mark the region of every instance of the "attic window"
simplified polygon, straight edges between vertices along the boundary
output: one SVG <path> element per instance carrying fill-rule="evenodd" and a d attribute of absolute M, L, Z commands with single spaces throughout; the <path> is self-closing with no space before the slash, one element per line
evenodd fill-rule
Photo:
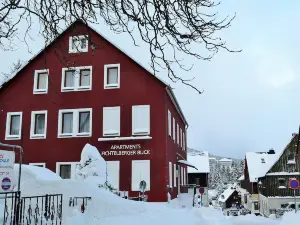
<path fill-rule="evenodd" d="M 290 152 L 287 157 L 288 162 L 286 163 L 289 164 L 296 164 L 295 159 L 295 154 L 292 152 Z"/>
<path fill-rule="evenodd" d="M 261 163 L 265 163 L 265 159 L 263 158 L 261 158 Z"/>
<path fill-rule="evenodd" d="M 87 52 L 88 52 L 88 36 L 84 35 L 79 35 L 81 36 L 71 36 L 69 39 L 69 53 Z"/>
<path fill-rule="evenodd" d="M 278 178 L 278 186 L 280 187 L 277 187 L 281 189 L 286 188 L 285 185 L 285 178 Z"/>

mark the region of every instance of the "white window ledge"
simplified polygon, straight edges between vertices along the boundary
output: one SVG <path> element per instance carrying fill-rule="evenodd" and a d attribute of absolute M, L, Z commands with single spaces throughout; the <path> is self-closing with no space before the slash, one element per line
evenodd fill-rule
<path fill-rule="evenodd" d="M 127 140 L 149 140 L 153 138 L 149 136 L 132 136 L 130 137 L 114 137 L 102 138 L 98 138 L 98 141 L 112 141 Z"/>

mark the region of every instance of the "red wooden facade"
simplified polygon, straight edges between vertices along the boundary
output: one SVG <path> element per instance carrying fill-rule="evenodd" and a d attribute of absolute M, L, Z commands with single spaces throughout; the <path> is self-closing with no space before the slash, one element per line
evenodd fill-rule
<path fill-rule="evenodd" d="M 133 160 L 150 160 L 150 178 L 149 182 L 150 190 L 146 191 L 149 201 L 166 201 L 168 191 L 174 199 L 186 181 L 186 165 L 178 164 L 178 160 L 186 160 L 186 133 L 187 123 L 183 115 L 170 87 L 146 70 L 93 29 L 85 26 L 79 22 L 75 22 L 72 26 L 67 29 L 52 43 L 43 51 L 36 56 L 0 89 L 0 142 L 21 145 L 24 149 L 24 164 L 33 163 L 45 166 L 55 172 L 61 173 L 64 163 L 68 168 L 64 169 L 74 177 L 74 167 L 79 160 L 82 149 L 88 143 L 98 148 L 105 160 L 111 162 L 116 162 L 119 173 L 118 190 L 128 192 L 129 197 L 137 196 L 139 192 L 132 187 L 133 181 Z M 149 131 L 144 135 L 133 135 L 133 106 L 148 105 L 150 114 L 150 124 Z M 86 82 L 90 84 L 89 88 L 68 90 L 66 82 L 69 82 L 66 73 L 62 72 L 64 67 L 87 67 L 91 69 L 89 73 L 90 82 L 81 80 L 81 75 L 71 82 Z M 78 125 L 84 132 L 80 134 L 74 134 L 74 129 L 61 124 L 61 120 L 67 121 L 59 110 L 75 110 L 72 115 L 72 126 L 76 126 L 75 114 L 81 121 L 81 111 L 75 111 L 79 109 L 88 110 L 91 123 L 85 128 L 81 128 L 80 121 Z M 104 136 L 104 107 L 119 107 L 119 134 Z M 106 65 L 118 65 L 118 87 L 114 88 L 106 87 L 105 79 L 107 71 Z M 87 43 L 81 45 L 83 49 L 87 44 L 87 50 L 79 53 L 70 52 L 70 37 L 81 35 L 88 35 Z M 37 71 L 44 71 L 48 75 L 47 90 L 43 90 L 43 82 L 35 78 Z M 36 125 L 36 121 L 45 121 L 46 126 L 40 125 L 46 131 L 42 136 L 36 135 L 37 131 L 31 127 Z M 15 127 L 19 120 L 12 117 L 14 112 L 21 112 L 20 134 Z M 72 134 L 59 136 L 63 129 L 73 129 Z M 40 111 L 46 112 L 41 120 L 34 116 Z M 167 116 L 171 116 L 171 135 L 169 135 L 169 120 Z M 180 170 L 178 175 L 180 179 L 176 178 L 178 165 Z M 135 170 L 141 168 L 136 163 Z M 85 129 L 89 129 L 89 133 L 84 133 Z M 175 141 L 173 135 L 174 130 L 176 134 Z M 169 176 L 172 178 L 171 188 Z M 38 78 L 44 79 L 39 73 Z M 170 173 L 170 165 L 172 165 L 172 170 Z M 173 126 L 175 120 L 175 131 Z M 37 92 L 42 89 L 42 93 Z"/>

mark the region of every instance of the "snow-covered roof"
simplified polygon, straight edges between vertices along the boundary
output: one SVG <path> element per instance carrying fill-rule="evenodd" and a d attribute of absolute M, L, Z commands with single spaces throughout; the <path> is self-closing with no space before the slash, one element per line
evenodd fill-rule
<path fill-rule="evenodd" d="M 223 158 L 218 161 L 220 162 L 232 162 L 232 159 L 224 158 Z"/>
<path fill-rule="evenodd" d="M 188 173 L 210 173 L 209 162 L 209 157 L 203 154 L 204 155 L 193 155 L 189 154 L 187 155 L 187 159 L 191 164 L 195 165 L 198 170 L 197 170 L 193 168 L 188 168 Z"/>
<path fill-rule="evenodd" d="M 188 125 L 187 121 L 179 104 L 172 89 L 169 84 L 162 79 L 155 75 L 150 70 L 135 59 L 129 54 L 114 43 L 111 40 L 96 29 L 90 24 L 88 24 L 88 27 L 92 29 L 92 30 L 103 38 L 108 42 L 111 44 L 124 54 L 131 59 L 149 73 L 165 85 L 166 85 L 166 90 L 180 116 L 185 123 L 187 125 Z M 63 30 L 60 35 L 59 35 L 53 40 L 49 43 L 29 60 L 22 65 L 18 70 L 2 83 L 0 81 L 0 89 L 7 83 L 11 80 L 21 71 L 32 61 L 41 53 L 48 47 L 61 35 L 72 26 L 72 25 L 81 20 L 77 20 L 72 23 Z"/>
<path fill-rule="evenodd" d="M 240 181 L 244 180 L 244 175 L 243 175 L 239 178 L 237 179 Z"/>
<path fill-rule="evenodd" d="M 235 184 L 230 185 L 226 190 L 225 188 L 224 192 L 219 196 L 218 201 L 219 202 L 225 202 L 234 192 L 237 185 Z"/>
<path fill-rule="evenodd" d="M 257 182 L 257 178 L 264 177 L 277 160 L 278 158 L 278 154 L 259 153 L 253 152 L 247 152 L 246 155 L 247 165 L 248 169 L 249 177 L 250 182 Z"/>
<path fill-rule="evenodd" d="M 186 160 L 180 160 L 177 162 L 188 166 L 189 167 L 191 167 L 197 170 L 198 170 L 196 166 Z"/>

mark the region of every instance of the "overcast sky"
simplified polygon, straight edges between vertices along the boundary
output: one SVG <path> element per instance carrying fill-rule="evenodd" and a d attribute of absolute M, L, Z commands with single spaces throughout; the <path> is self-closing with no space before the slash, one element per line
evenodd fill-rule
<path fill-rule="evenodd" d="M 228 14 L 232 15 L 236 12 L 237 16 L 229 29 L 221 33 L 222 38 L 226 39 L 229 47 L 244 50 L 240 53 L 220 52 L 211 62 L 195 61 L 196 64 L 188 74 L 180 72 L 185 76 L 195 76 L 194 85 L 200 89 L 204 89 L 204 93 L 199 95 L 191 89 L 180 84 L 172 84 L 177 98 L 189 123 L 188 134 L 188 146 L 194 148 L 207 151 L 224 156 L 242 158 L 247 151 L 266 151 L 271 148 L 281 152 L 290 139 L 293 132 L 297 132 L 300 121 L 300 93 L 299 64 L 300 54 L 299 42 L 300 0 L 291 0 L 288 5 L 285 1 L 275 0 L 225 0 L 219 9 L 222 14 Z M 19 43 L 16 51 L 6 52 L 1 51 L 0 72 L 9 72 L 8 66 L 19 59 L 26 60 L 30 59 L 34 53 L 38 52 L 43 46 L 43 39 L 33 35 L 35 40 L 30 43 L 32 53 L 28 52 L 25 44 Z M 149 64 L 146 47 L 135 48 L 128 35 L 116 35 L 104 25 L 95 27 L 146 66 Z M 161 78 L 170 83 L 165 74 L 160 74 Z"/>

